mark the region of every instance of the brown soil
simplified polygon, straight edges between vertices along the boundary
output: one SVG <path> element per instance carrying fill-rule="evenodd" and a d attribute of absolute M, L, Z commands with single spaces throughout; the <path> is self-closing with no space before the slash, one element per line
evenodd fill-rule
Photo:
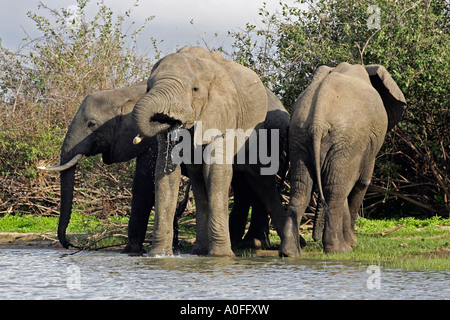
<path fill-rule="evenodd" d="M 445 258 L 450 257 L 450 248 L 444 247 L 439 247 L 433 252 L 425 254 L 422 256 L 429 258 Z"/>
<path fill-rule="evenodd" d="M 0 232 L 0 248 L 15 248 L 19 249 L 28 248 L 45 249 L 52 248 L 59 249 L 63 248 L 57 239 L 55 233 L 38 234 L 40 233 L 29 233 L 7 232 Z M 278 256 L 278 250 L 256 250 L 255 255 L 265 257 Z M 194 241 L 194 239 L 179 239 L 192 244 Z"/>
<path fill-rule="evenodd" d="M 52 233 L 41 234 L 37 233 L 28 233 L 6 232 L 0 232 L 0 247 L 6 247 L 23 248 L 27 247 L 48 248 L 62 248 L 58 241 L 54 238 L 56 236 Z"/>

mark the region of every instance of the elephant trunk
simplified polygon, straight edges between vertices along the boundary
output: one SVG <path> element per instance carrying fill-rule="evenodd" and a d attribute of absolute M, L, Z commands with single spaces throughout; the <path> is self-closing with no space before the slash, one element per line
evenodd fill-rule
<path fill-rule="evenodd" d="M 60 173 L 61 198 L 60 209 L 60 215 L 58 225 L 58 238 L 63 247 L 67 248 L 73 245 L 66 239 L 66 231 L 71 218 L 75 177 L 76 165 L 79 159 L 84 155 L 90 156 L 89 155 L 97 153 L 93 148 L 93 141 L 85 132 L 83 124 L 79 122 L 77 118 L 74 118 L 65 137 L 61 150 L 60 163 L 61 163 L 60 168 L 64 168 Z"/>
<path fill-rule="evenodd" d="M 66 239 L 66 231 L 71 218 L 73 199 L 74 186 L 75 182 L 76 162 L 72 166 L 67 165 L 83 155 L 88 154 L 90 147 L 91 149 L 90 143 L 82 143 L 82 141 L 86 142 L 86 138 L 85 134 L 82 134 L 76 121 L 72 121 L 63 143 L 61 150 L 61 155 L 60 159 L 61 167 L 67 167 L 60 172 L 61 201 L 60 204 L 60 215 L 58 225 L 58 238 L 63 247 L 68 248 L 73 245 Z"/>
<path fill-rule="evenodd" d="M 176 120 L 169 117 L 165 111 L 167 103 L 162 99 L 158 99 L 154 94 L 150 93 L 138 100 L 132 114 L 133 120 L 140 134 L 147 137 L 151 137 L 167 130 L 173 125 L 174 125 Z"/>
<path fill-rule="evenodd" d="M 58 225 L 58 238 L 63 247 L 68 248 L 73 245 L 67 240 L 66 236 L 66 232 L 71 216 L 73 197 L 75 179 L 75 175 L 76 165 L 66 170 L 60 172 L 61 195 L 60 214 Z"/>
<path fill-rule="evenodd" d="M 134 123 L 140 134 L 145 137 L 151 137 L 163 132 L 174 129 L 191 122 L 192 114 L 192 109 L 189 104 L 183 100 L 183 96 L 182 89 L 177 85 L 171 84 L 169 85 L 166 84 L 153 87 L 147 94 L 138 101 L 133 110 L 132 115 Z"/>
<path fill-rule="evenodd" d="M 66 239 L 66 231 L 71 217 L 75 179 L 76 165 L 83 155 L 90 155 L 92 152 L 92 142 L 86 134 L 82 126 L 74 119 L 71 124 L 65 138 L 61 149 L 60 164 L 55 166 L 43 168 L 43 169 L 51 171 L 60 171 L 61 200 L 60 205 L 60 215 L 58 225 L 58 238 L 63 247 L 68 248 L 73 245 Z"/>
<path fill-rule="evenodd" d="M 61 164 L 53 166 L 47 167 L 38 167 L 42 170 L 52 171 L 56 171 L 60 172 L 61 202 L 60 205 L 60 215 L 58 225 L 58 238 L 63 247 L 68 248 L 73 245 L 66 239 L 66 230 L 70 220 L 72 207 L 74 186 L 75 174 L 76 166 L 78 162 L 81 158 L 83 154 L 77 154 L 70 160 L 66 162 L 63 161 L 64 157 L 61 158 Z"/>

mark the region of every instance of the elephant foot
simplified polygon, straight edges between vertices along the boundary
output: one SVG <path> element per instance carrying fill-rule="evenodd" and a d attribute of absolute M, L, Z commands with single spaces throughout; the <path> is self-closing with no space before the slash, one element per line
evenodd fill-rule
<path fill-rule="evenodd" d="M 300 236 L 300 241 L 297 237 L 297 239 L 293 238 L 287 238 L 283 239 L 281 245 L 279 249 L 279 256 L 282 257 L 297 257 L 301 255 L 302 254 L 301 245 L 302 241 L 301 240 L 302 239 L 306 246 L 306 241 Z"/>
<path fill-rule="evenodd" d="M 208 248 L 206 248 L 198 243 L 199 242 L 195 242 L 195 243 L 191 251 L 192 256 L 193 255 L 204 256 L 208 255 Z"/>
<path fill-rule="evenodd" d="M 333 245 L 324 245 L 324 252 L 328 254 L 339 253 L 352 252 L 353 250 L 351 246 L 349 245 L 344 241 L 342 243 Z"/>
<path fill-rule="evenodd" d="M 299 236 L 299 241 L 283 241 L 280 247 L 279 252 L 279 256 L 282 257 L 297 257 L 301 255 L 302 253 L 302 248 L 306 247 L 307 243 L 305 239 L 300 235 Z M 298 243 L 298 245 L 295 244 Z"/>
<path fill-rule="evenodd" d="M 351 246 L 355 243 L 356 239 L 355 233 L 353 232 L 348 232 L 344 234 L 344 239 L 346 243 L 350 246 Z"/>
<path fill-rule="evenodd" d="M 149 254 L 150 257 L 169 256 L 173 256 L 173 252 L 172 248 L 152 248 Z"/>
<path fill-rule="evenodd" d="M 277 230 L 280 237 L 282 241 L 279 250 L 279 257 L 299 257 L 302 253 L 301 247 L 306 246 L 306 242 L 300 234 L 299 235 L 298 228 L 297 219 L 295 215 L 291 214 L 286 221 L 282 232 Z"/>
<path fill-rule="evenodd" d="M 127 254 L 131 256 L 140 256 L 146 253 L 146 252 L 143 248 L 142 244 L 130 241 L 126 246 L 121 252 L 123 254 Z"/>
<path fill-rule="evenodd" d="M 199 247 L 197 248 L 194 246 L 191 251 L 191 254 L 198 256 L 207 256 L 208 254 L 208 250 L 203 249 Z"/>
<path fill-rule="evenodd" d="M 209 249 L 208 256 L 213 257 L 235 257 L 235 256 L 234 252 L 230 249 L 218 248 L 214 248 L 210 250 Z"/>
<path fill-rule="evenodd" d="M 240 241 L 237 247 L 240 249 L 251 248 L 258 248 L 256 249 L 262 248 L 266 248 L 270 246 L 270 243 L 268 239 L 264 238 L 263 239 L 255 237 L 249 238 L 245 237 L 244 239 Z"/>
<path fill-rule="evenodd" d="M 324 253 L 340 253 L 351 252 L 353 251 L 351 245 L 347 241 L 353 242 L 353 238 L 348 238 L 349 234 L 348 232 L 344 234 L 337 232 L 325 232 L 323 236 L 322 242 L 324 247 Z"/>
<path fill-rule="evenodd" d="M 302 253 L 302 252 L 299 245 L 295 245 L 291 246 L 281 244 L 279 251 L 279 256 L 282 257 L 297 257 L 301 255 Z"/>

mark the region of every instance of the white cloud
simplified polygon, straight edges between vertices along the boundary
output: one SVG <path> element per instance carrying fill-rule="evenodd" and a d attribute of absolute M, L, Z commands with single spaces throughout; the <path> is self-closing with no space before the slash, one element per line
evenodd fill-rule
<path fill-rule="evenodd" d="M 202 36 L 211 46 L 230 45 L 232 40 L 227 35 L 229 30 L 237 30 L 244 27 L 247 22 L 254 23 L 259 20 L 258 10 L 263 4 L 264 0 L 167 0 L 163 1 L 159 0 L 148 0 L 139 2 L 139 7 L 135 10 L 133 16 L 138 22 L 143 21 L 146 17 L 154 15 L 155 19 L 150 24 L 144 35 L 152 36 L 158 40 L 164 40 L 163 48 L 169 51 L 174 51 L 177 46 L 203 44 Z M 120 1 L 120 6 L 116 1 L 113 7 L 123 11 L 134 3 L 134 0 Z M 279 7 L 279 0 L 269 0 L 268 8 L 272 11 Z M 295 0 L 288 0 L 290 4 Z M 214 36 L 217 32 L 218 36 Z"/>
<path fill-rule="evenodd" d="M 227 35 L 228 31 L 244 28 L 246 23 L 255 23 L 259 21 L 258 11 L 265 1 L 270 12 L 274 12 L 279 6 L 279 0 L 140 0 L 137 7 L 133 9 L 130 21 L 136 21 L 137 26 L 142 25 L 146 17 L 155 16 L 154 20 L 150 22 L 140 38 L 139 45 L 141 50 L 146 51 L 151 47 L 149 37 L 165 41 L 160 45 L 163 52 L 172 52 L 180 46 L 202 44 L 202 37 L 213 46 L 230 45 L 232 41 Z M 0 36 L 3 40 L 3 45 L 13 49 L 17 48 L 25 34 L 23 28 L 32 36 L 36 35 L 35 25 L 26 15 L 27 11 L 37 12 L 38 0 L 2 0 L 2 9 L 0 13 Z M 135 0 L 105 0 L 106 4 L 112 8 L 115 13 L 123 13 L 135 4 Z M 76 0 L 41 0 L 51 8 L 67 8 L 75 4 Z M 96 5 L 97 1 L 92 0 L 86 11 Z M 289 4 L 293 4 L 295 0 L 284 0 Z M 42 9 L 39 14 L 45 14 Z M 218 33 L 218 37 L 214 37 L 215 33 Z"/>

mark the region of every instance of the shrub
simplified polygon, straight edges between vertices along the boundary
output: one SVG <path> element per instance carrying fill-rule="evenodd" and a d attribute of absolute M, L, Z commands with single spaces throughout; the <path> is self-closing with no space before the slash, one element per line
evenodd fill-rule
<path fill-rule="evenodd" d="M 76 10 L 60 9 L 52 9 L 42 3 L 39 4 L 39 13 L 28 12 L 28 17 L 34 21 L 41 36 L 35 39 L 25 38 L 26 43 L 17 53 L 0 46 L 0 173 L 3 177 L 0 187 L 0 213 L 15 211 L 38 213 L 43 213 L 37 202 L 43 202 L 54 207 L 56 203 L 48 197 L 55 197 L 55 190 L 44 191 L 49 185 L 54 185 L 58 175 L 39 172 L 35 166 L 59 162 L 60 148 L 69 124 L 80 104 L 86 95 L 96 91 L 125 86 L 141 81 L 147 77 L 151 69 L 152 61 L 159 56 L 155 40 L 151 39 L 154 45 L 153 56 L 143 55 L 137 50 L 136 39 L 153 17 L 148 18 L 140 28 L 127 21 L 134 6 L 121 15 L 117 15 L 101 0 L 97 5 L 97 11 L 86 13 L 90 0 L 77 0 Z M 132 164 L 118 164 L 113 166 L 89 165 L 92 161 L 84 161 L 79 169 L 85 185 L 101 187 L 108 191 L 95 196 L 110 199 L 108 194 L 113 193 L 118 189 L 126 192 L 121 197 L 129 203 L 130 193 L 117 187 L 118 180 L 124 186 L 130 186 L 133 169 Z M 19 195 L 17 190 L 29 196 L 13 199 Z M 107 178 L 106 182 L 100 183 L 98 177 Z M 127 31 L 123 30 L 124 25 L 130 25 Z M 33 204 L 38 205 L 33 210 Z"/>

